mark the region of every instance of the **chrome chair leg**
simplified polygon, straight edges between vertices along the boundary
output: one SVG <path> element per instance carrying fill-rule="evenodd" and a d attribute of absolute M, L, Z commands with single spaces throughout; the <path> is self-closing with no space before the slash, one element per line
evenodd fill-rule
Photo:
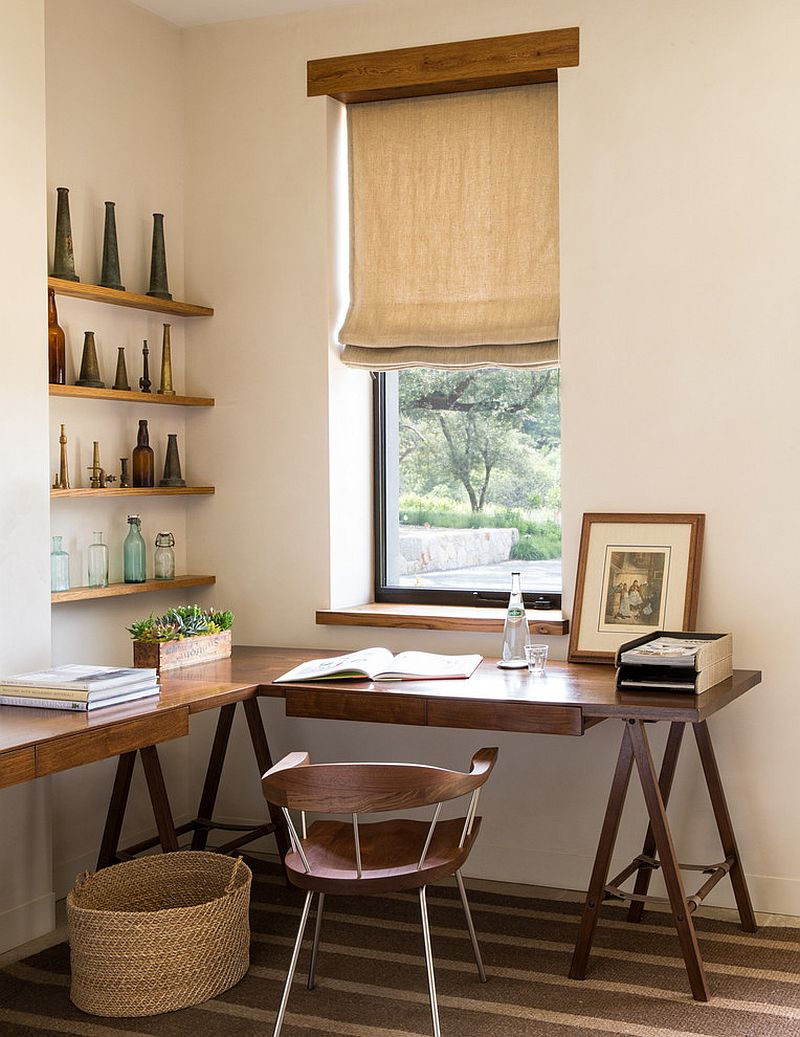
<path fill-rule="evenodd" d="M 325 894 L 321 892 L 318 895 L 315 927 L 307 984 L 307 989 L 310 991 L 315 988 L 315 976 L 322 922 L 325 898 Z"/>
<path fill-rule="evenodd" d="M 294 946 L 284 990 L 275 1023 L 272 1037 L 279 1037 L 282 1027 L 290 992 L 308 918 L 313 891 L 308 891 L 305 900 L 302 912 L 297 936 Z"/>
<path fill-rule="evenodd" d="M 433 1030 L 434 1037 L 441 1037 L 438 1009 L 430 931 L 427 909 L 426 892 L 425 886 L 419 888 L 419 894 L 427 974 Z"/>
<path fill-rule="evenodd" d="M 462 876 L 459 869 L 455 875 L 463 907 L 474 956 L 478 971 L 480 982 L 487 983 L 487 978 L 483 963 L 478 941 L 469 906 Z"/>

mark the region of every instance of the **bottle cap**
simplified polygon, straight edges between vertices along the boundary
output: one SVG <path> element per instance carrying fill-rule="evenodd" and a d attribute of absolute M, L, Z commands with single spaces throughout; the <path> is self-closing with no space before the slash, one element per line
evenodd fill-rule
<path fill-rule="evenodd" d="M 128 515 L 127 521 L 129 522 L 134 521 L 139 522 L 141 521 L 140 517 L 141 516 L 137 514 L 135 515 Z"/>

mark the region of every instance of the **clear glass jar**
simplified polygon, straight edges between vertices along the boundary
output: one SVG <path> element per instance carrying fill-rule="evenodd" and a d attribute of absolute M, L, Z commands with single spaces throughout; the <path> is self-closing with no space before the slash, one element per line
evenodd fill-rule
<path fill-rule="evenodd" d="M 95 531 L 93 535 L 93 540 L 88 549 L 88 587 L 108 587 L 109 561 L 108 547 L 103 542 L 103 533 Z"/>
<path fill-rule="evenodd" d="M 52 536 L 52 548 L 50 557 L 51 575 L 51 592 L 68 591 L 70 587 L 69 576 L 69 554 L 62 549 L 62 536 Z"/>
<path fill-rule="evenodd" d="M 155 542 L 156 549 L 154 556 L 154 575 L 156 580 L 171 580 L 175 578 L 175 555 L 174 551 L 175 539 L 171 532 L 162 532 L 157 535 Z"/>
<path fill-rule="evenodd" d="M 124 583 L 141 583 L 146 582 L 146 546 L 140 531 L 141 520 L 139 515 L 128 515 L 129 531 L 123 546 L 123 557 Z"/>

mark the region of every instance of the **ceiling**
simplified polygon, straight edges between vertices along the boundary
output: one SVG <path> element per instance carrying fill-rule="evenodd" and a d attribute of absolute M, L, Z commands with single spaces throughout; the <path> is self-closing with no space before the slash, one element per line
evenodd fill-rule
<path fill-rule="evenodd" d="M 133 0 L 137 5 L 147 9 L 180 27 L 185 27 L 271 15 L 306 11 L 345 5 L 364 0 Z"/>

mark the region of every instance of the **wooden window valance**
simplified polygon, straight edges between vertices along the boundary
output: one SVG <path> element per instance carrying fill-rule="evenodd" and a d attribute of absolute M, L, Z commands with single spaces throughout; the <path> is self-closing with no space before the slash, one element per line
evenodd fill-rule
<path fill-rule="evenodd" d="M 579 28 L 571 27 L 530 33 L 311 60 L 307 66 L 307 93 L 308 97 L 329 95 L 347 104 L 444 93 L 451 93 L 556 81 L 558 68 L 578 66 L 579 60 Z"/>

